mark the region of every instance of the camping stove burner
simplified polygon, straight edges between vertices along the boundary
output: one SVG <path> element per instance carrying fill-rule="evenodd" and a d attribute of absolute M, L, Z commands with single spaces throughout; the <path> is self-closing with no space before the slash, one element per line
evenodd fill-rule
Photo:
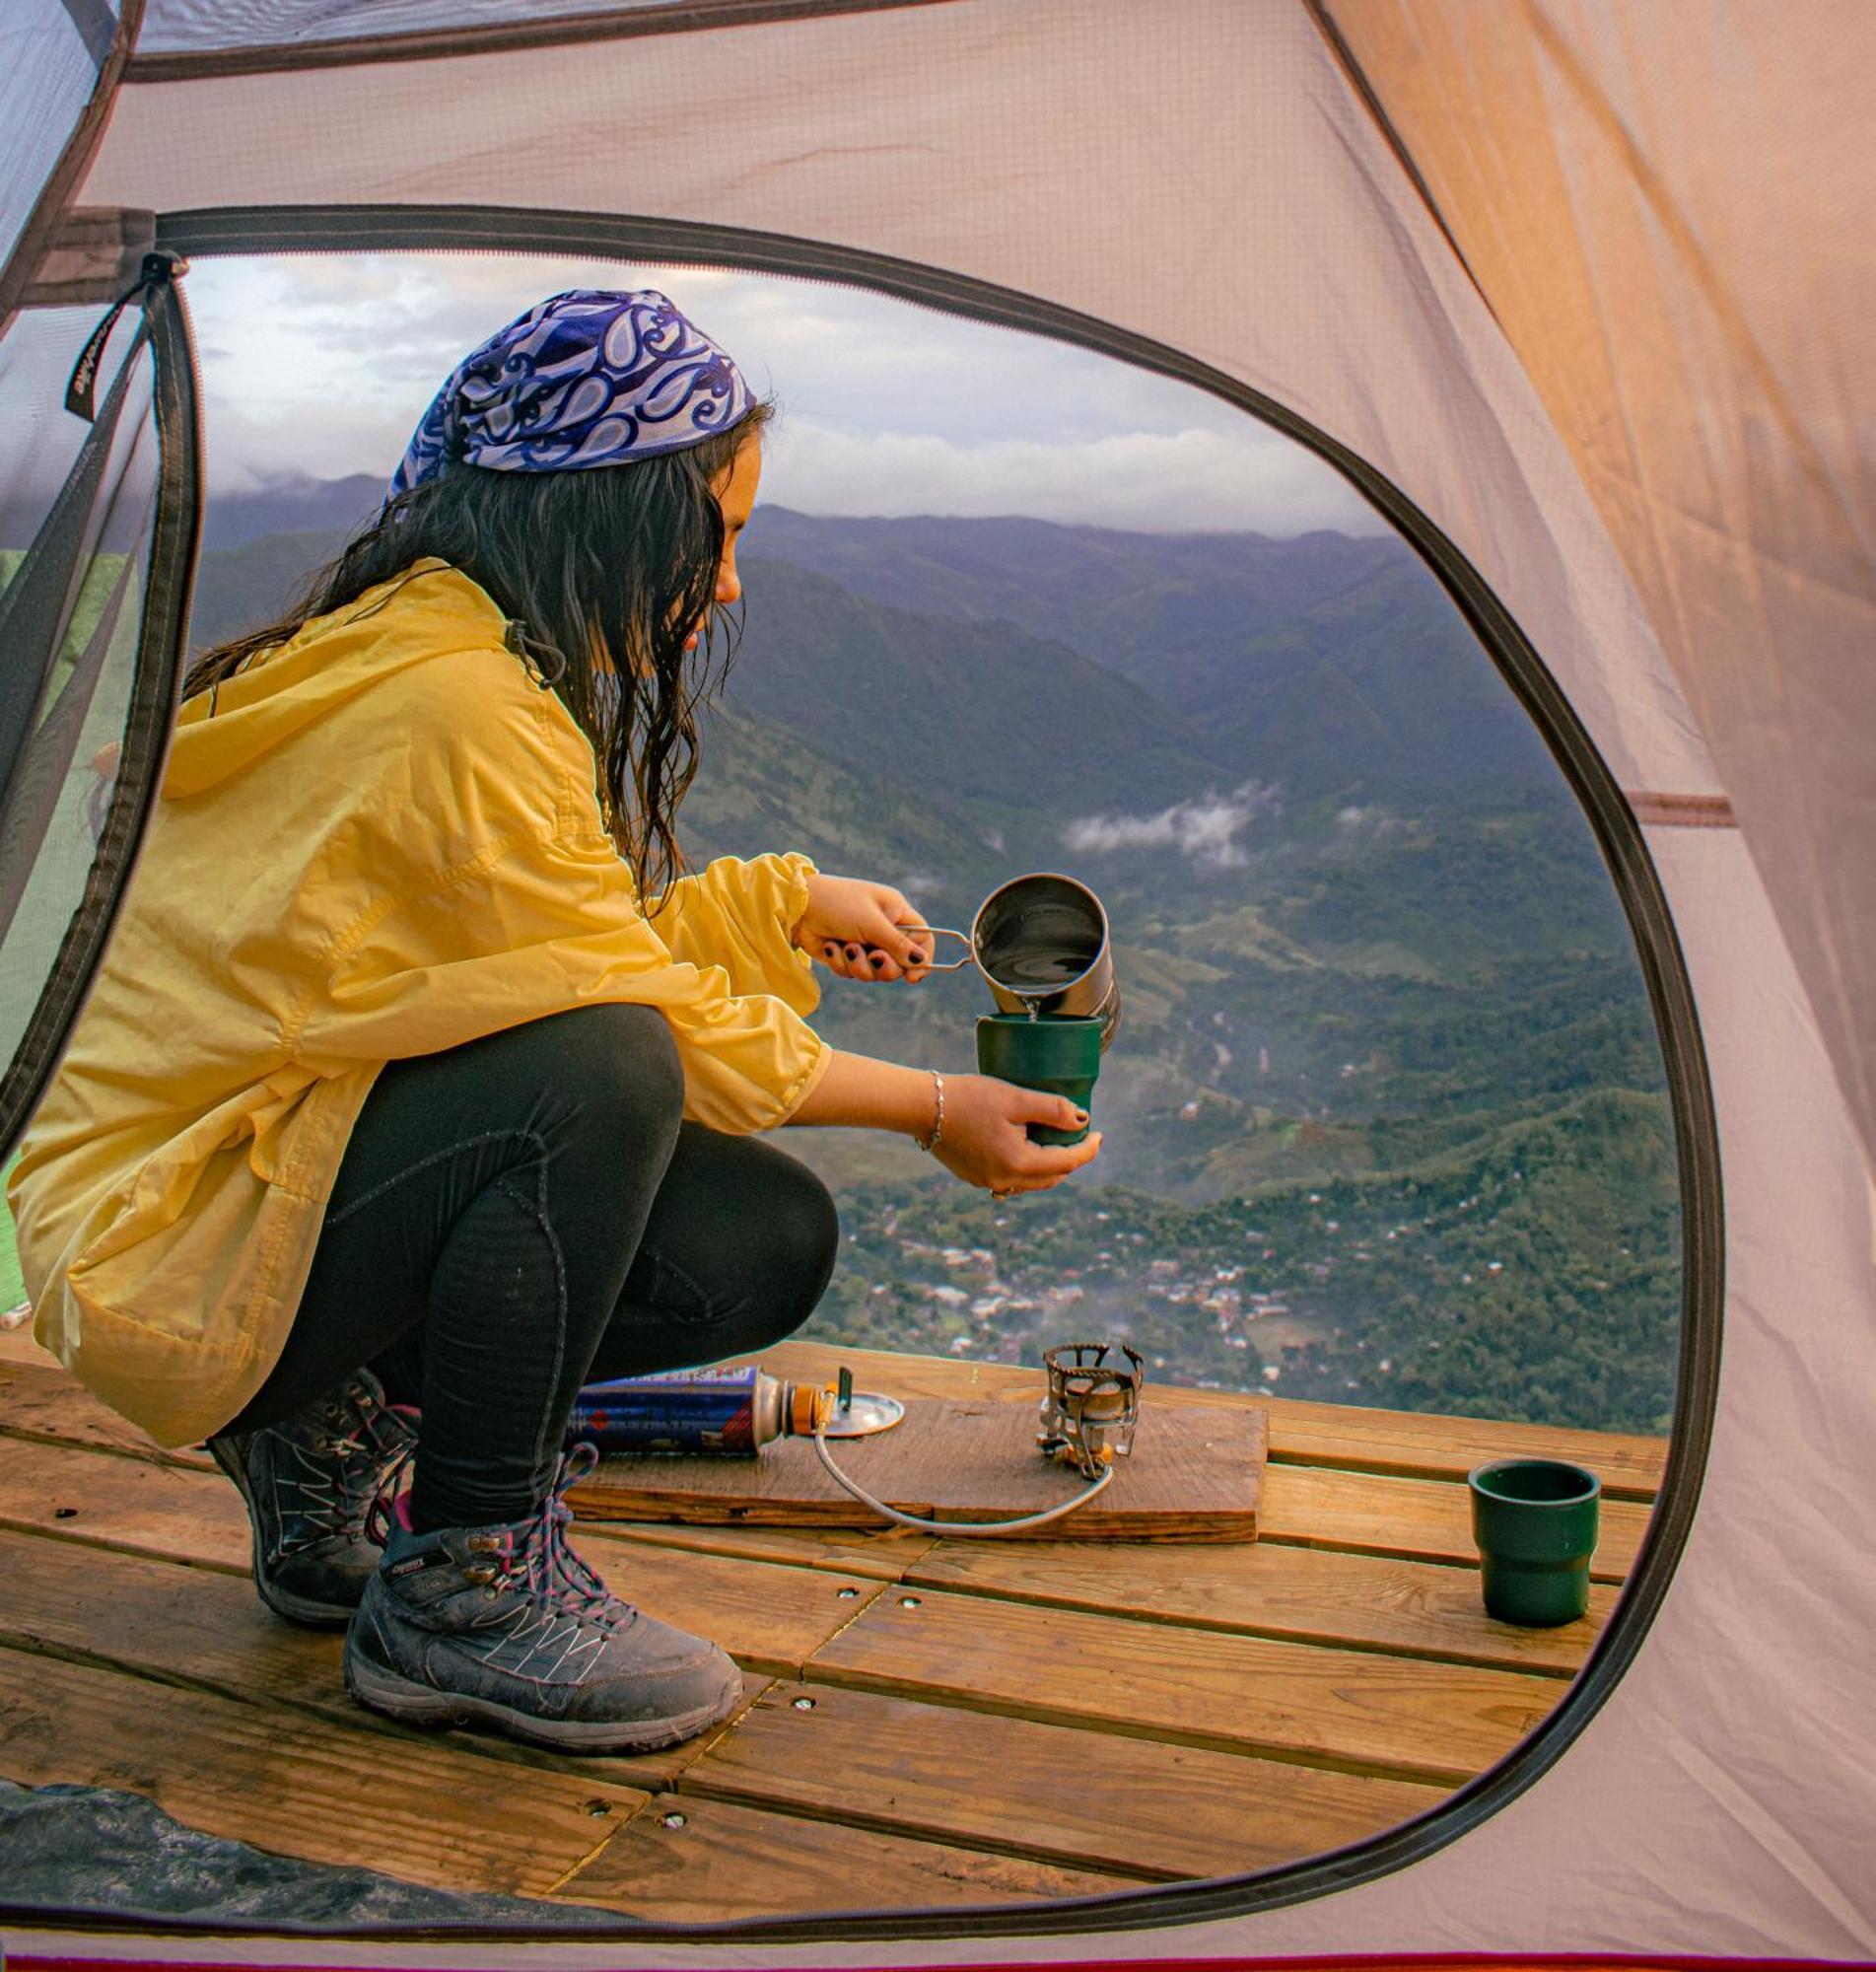
<path fill-rule="evenodd" d="M 1128 1345 L 1116 1343 L 1070 1343 L 1043 1353 L 1049 1383 L 1039 1409 L 1037 1444 L 1044 1454 L 1074 1463 L 1084 1478 L 1094 1479 L 1132 1448 L 1145 1371 L 1142 1357 Z"/>

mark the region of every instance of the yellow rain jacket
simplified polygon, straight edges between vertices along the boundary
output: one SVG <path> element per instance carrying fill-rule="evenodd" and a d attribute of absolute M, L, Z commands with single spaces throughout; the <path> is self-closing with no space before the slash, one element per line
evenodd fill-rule
<path fill-rule="evenodd" d="M 813 867 L 802 855 L 727 858 L 675 882 L 649 918 L 600 818 L 592 749 L 561 704 L 504 646 L 505 619 L 485 591 L 435 561 L 319 620 L 183 709 L 148 840 L 103 967 L 60 1070 L 32 1125 L 8 1192 L 38 1339 L 107 1403 L 169 1445 L 197 1440 L 227 1423 L 258 1388 L 285 1344 L 347 1139 L 383 1062 L 427 1054 L 586 1003 L 657 1005 L 669 1021 L 685 1071 L 685 1115 L 728 1134 L 779 1125 L 815 1086 L 831 1055 L 802 1020 L 819 1000 L 807 957 L 790 945 Z"/>

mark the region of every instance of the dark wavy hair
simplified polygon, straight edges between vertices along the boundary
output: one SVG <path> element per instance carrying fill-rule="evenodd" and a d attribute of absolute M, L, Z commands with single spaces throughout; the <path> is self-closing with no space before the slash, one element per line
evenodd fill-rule
<path fill-rule="evenodd" d="M 715 488 L 774 414 L 763 401 L 732 426 L 694 447 L 619 465 L 539 473 L 491 470 L 460 464 L 395 498 L 324 568 L 308 579 L 281 620 L 205 653 L 184 677 L 185 699 L 221 684 L 259 654 L 285 642 L 313 618 L 334 612 L 427 557 L 441 559 L 477 582 L 511 621 L 511 649 L 553 689 L 594 749 L 600 812 L 647 902 L 688 866 L 674 834 L 676 811 L 697 771 L 697 710 L 720 689 L 734 654 L 741 624 L 714 604 L 726 528 Z M 692 630 L 700 632 L 695 653 L 683 649 Z"/>

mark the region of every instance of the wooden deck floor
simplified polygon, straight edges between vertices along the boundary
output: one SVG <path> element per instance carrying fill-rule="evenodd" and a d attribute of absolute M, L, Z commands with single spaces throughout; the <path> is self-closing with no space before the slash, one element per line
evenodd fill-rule
<path fill-rule="evenodd" d="M 362 1866 L 426 1885 L 506 1892 L 685 1923 L 854 1908 L 1005 1904 L 1243 1872 L 1337 1847 L 1417 1814 L 1504 1754 L 1563 1697 L 1633 1562 L 1665 1455 L 1662 1441 L 1273 1401 L 1262 1539 L 1253 1547 L 1007 1543 L 777 1529 L 581 1526 L 579 1544 L 620 1590 L 655 1614 L 721 1640 L 745 1669 L 745 1707 L 727 1727 L 666 1755 L 574 1760 L 461 1732 L 414 1733 L 358 1711 L 341 1688 L 338 1636 L 293 1630 L 260 1608 L 247 1578 L 247 1531 L 239 1498 L 202 1454 L 165 1455 L 98 1405 L 19 1336 L 0 1339 L 0 1776 L 28 1785 L 63 1782 L 130 1789 L 193 1827 L 312 1862 Z M 1577 1458 L 1603 1475 L 1606 1493 L 1590 1616 L 1561 1631 L 1516 1631 L 1480 1610 L 1463 1474 L 1483 1457 L 1529 1449 Z M 764 1359 L 798 1375 L 855 1362 L 863 1385 L 909 1393 L 1035 1389 L 1035 1373 L 793 1345 Z M 1153 1402 L 1243 1403 L 1245 1398 L 1153 1389 Z"/>

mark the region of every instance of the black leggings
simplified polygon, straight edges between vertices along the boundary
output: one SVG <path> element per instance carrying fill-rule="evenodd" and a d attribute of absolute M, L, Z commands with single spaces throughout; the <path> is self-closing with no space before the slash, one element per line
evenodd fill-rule
<path fill-rule="evenodd" d="M 539 1020 L 442 1053 L 387 1064 L 369 1097 L 343 1157 L 305 1292 L 282 1358 L 230 1431 L 277 1423 L 369 1363 L 394 1401 L 421 1405 L 422 1427 L 410 1512 L 419 1529 L 514 1520 L 532 1513 L 548 1489 L 574 1395 L 583 1381 L 703 1364 L 765 1347 L 790 1334 L 811 1313 L 832 1272 L 840 1236 L 833 1202 L 815 1174 L 758 1138 L 727 1136 L 681 1119 L 683 1080 L 669 1026 L 656 1008 L 606 1003 Z"/>

